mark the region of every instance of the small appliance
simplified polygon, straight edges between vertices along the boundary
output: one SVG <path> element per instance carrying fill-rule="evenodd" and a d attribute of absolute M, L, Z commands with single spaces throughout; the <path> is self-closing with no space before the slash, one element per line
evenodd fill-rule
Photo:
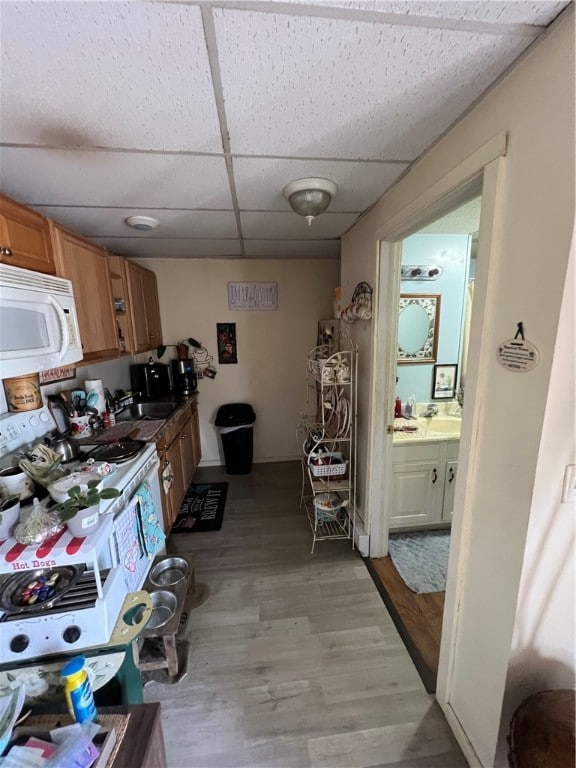
<path fill-rule="evenodd" d="M 197 377 L 194 368 L 194 361 L 190 359 L 174 359 L 171 361 L 172 367 L 172 374 L 174 386 L 174 392 L 179 395 L 189 395 L 195 392 L 197 388 Z"/>
<path fill-rule="evenodd" d="M 154 400 L 160 398 L 171 396 L 171 385 L 168 365 L 160 363 L 132 364 L 130 370 L 132 390 L 141 394 L 142 399 L 149 400 Z"/>
<path fill-rule="evenodd" d="M 72 285 L 69 280 L 7 265 L 0 264 L 0 355 L 2 362 L 2 378 L 18 377 L 70 364 L 82 360 L 83 356 Z"/>

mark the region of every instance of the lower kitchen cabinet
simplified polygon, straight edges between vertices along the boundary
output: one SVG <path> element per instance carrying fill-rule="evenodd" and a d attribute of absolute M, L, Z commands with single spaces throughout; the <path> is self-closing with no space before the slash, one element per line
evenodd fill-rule
<path fill-rule="evenodd" d="M 164 525 L 165 531 L 169 531 L 178 513 L 188 487 L 195 473 L 201 457 L 197 403 L 194 399 L 180 408 L 168 421 L 156 441 L 157 449 L 160 459 L 161 486 L 162 484 L 162 473 L 170 466 L 173 479 L 169 492 L 162 495 Z"/>
<path fill-rule="evenodd" d="M 393 447 L 393 478 L 392 511 L 390 522 L 390 529 L 409 527 L 431 527 L 440 523 L 448 523 L 452 520 L 459 441 L 439 441 L 437 442 L 402 444 Z"/>

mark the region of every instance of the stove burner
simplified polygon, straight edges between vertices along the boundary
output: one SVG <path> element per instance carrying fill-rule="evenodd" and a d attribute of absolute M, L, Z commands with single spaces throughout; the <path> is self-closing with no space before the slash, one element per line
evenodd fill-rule
<path fill-rule="evenodd" d="M 95 447 L 86 454 L 86 458 L 91 458 L 98 460 L 112 462 L 119 464 L 124 463 L 136 457 L 147 444 L 142 441 L 125 439 L 108 445 L 100 445 Z"/>

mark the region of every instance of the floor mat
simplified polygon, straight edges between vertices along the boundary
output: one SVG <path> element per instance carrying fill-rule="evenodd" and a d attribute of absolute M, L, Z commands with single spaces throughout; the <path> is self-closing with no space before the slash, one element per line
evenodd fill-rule
<path fill-rule="evenodd" d="M 221 529 L 225 506 L 228 487 L 228 482 L 220 482 L 205 484 L 190 484 L 171 530 L 172 534 L 177 533 L 200 532 L 217 530 Z"/>
<path fill-rule="evenodd" d="M 418 594 L 445 591 L 446 584 L 450 538 L 450 533 L 443 531 L 432 531 L 390 535 L 389 543 L 389 553 L 398 572 L 410 590 Z"/>

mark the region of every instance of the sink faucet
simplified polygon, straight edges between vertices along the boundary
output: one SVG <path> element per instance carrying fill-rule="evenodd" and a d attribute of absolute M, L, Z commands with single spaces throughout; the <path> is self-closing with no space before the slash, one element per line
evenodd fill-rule
<path fill-rule="evenodd" d="M 433 403 L 429 403 L 424 410 L 420 415 L 425 418 L 430 418 L 438 414 L 438 406 Z"/>

